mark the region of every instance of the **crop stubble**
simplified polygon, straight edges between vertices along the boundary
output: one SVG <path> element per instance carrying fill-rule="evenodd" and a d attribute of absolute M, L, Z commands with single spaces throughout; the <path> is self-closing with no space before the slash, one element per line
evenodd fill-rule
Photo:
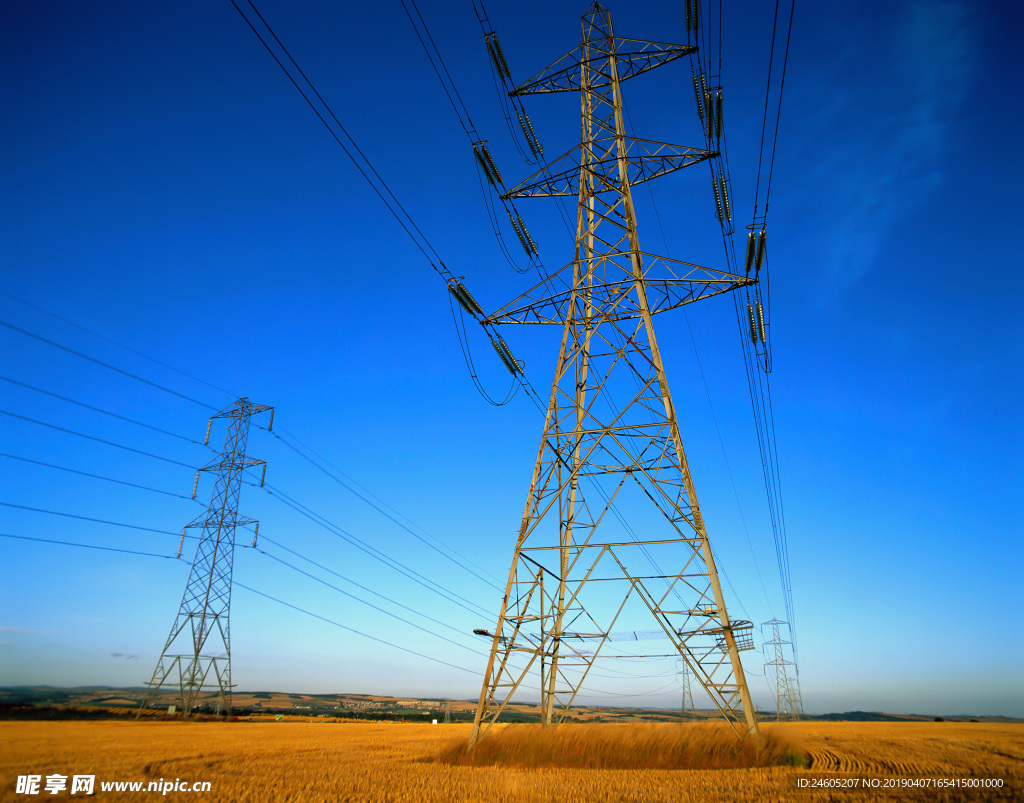
<path fill-rule="evenodd" d="M 211 794 L 168 793 L 167 799 L 190 798 L 247 801 L 523 801 L 551 803 L 552 799 L 599 801 L 690 801 L 754 799 L 769 800 L 1011 800 L 1024 798 L 1024 725 L 981 723 L 796 723 L 764 726 L 766 731 L 798 745 L 811 759 L 810 769 L 787 766 L 707 770 L 534 768 L 452 766 L 437 759 L 454 741 L 468 737 L 467 725 L 294 722 L 184 723 L 177 722 L 73 721 L 65 722 L 0 722 L 0 800 L 29 800 L 13 793 L 17 774 L 95 774 L 99 780 L 156 780 L 211 781 Z M 900 789 L 863 792 L 800 792 L 795 785 L 798 777 L 820 777 L 827 774 L 893 777 L 992 777 L 1005 779 L 1003 789 Z M 110 793 L 117 800 L 155 800 L 158 793 Z M 70 799 L 67 793 L 37 799 Z M 678 725 L 646 726 L 671 730 Z"/>

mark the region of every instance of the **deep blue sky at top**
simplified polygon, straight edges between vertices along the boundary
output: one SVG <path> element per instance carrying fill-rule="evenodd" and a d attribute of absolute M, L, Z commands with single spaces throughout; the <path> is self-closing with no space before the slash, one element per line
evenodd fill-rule
<path fill-rule="evenodd" d="M 1012 3 L 933 2 L 797 5 L 769 217 L 775 369 L 772 383 L 805 702 L 809 710 L 879 709 L 1024 715 L 1019 578 L 1021 559 L 1021 274 L 1015 233 L 1021 220 L 1017 32 L 1022 20 Z M 507 571 L 543 419 L 522 396 L 494 409 L 474 392 L 456 341 L 446 289 L 228 2 L 70 4 L 13 0 L 0 9 L 0 288 L 228 391 L 184 377 L 2 295 L 0 319 L 221 408 L 239 394 L 277 408 L 276 422 L 427 531 L 503 580 Z M 372 4 L 260 3 L 260 9 L 432 243 L 488 310 L 528 287 L 500 258 L 486 218 L 471 151 L 397 0 Z M 178 604 L 188 566 L 174 561 L 0 538 L 0 683 L 136 685 L 147 679 Z M 461 648 L 385 616 L 244 548 L 236 559 L 236 580 L 342 623 L 464 668 L 457 670 L 375 643 L 238 589 L 232 610 L 235 678 L 240 687 L 474 697 L 484 664 L 474 637 L 446 631 Z M 756 623 L 784 614 L 732 304 L 715 298 L 688 311 L 714 416 L 681 312 L 656 321 L 700 501 L 739 612 Z M 268 480 L 327 518 L 494 613 L 475 616 L 409 583 L 253 488 L 241 503 L 268 537 L 460 630 L 492 626 L 501 594 L 443 559 L 260 430 L 249 452 L 268 461 Z M 200 440 L 210 411 L 4 328 L 0 332 L 0 375 Z M 201 510 L 196 503 L 0 456 L 0 501 L 175 532 Z M 735 207 L 742 225 L 752 206 L 773 4 L 724 3 L 723 78 Z M 511 185 L 530 174 L 510 145 L 471 3 L 422 1 L 420 7 L 466 104 Z M 194 476 L 186 469 L 1 415 L 0 452 L 187 495 Z M 646 190 L 636 192 L 640 232 L 646 250 L 724 268 L 706 170 L 694 168 L 652 184 L 660 228 Z M 577 45 L 584 2 L 492 2 L 487 9 L 519 81 Z M 1 381 L 0 409 L 198 466 L 207 450 Z M 625 83 L 624 98 L 639 136 L 697 146 L 700 140 L 688 70 L 682 61 Z M 174 554 L 176 538 L 2 506 L 0 533 Z M 684 41 L 682 4 L 647 0 L 609 6 L 620 36 Z M 579 132 L 575 98 L 562 94 L 526 102 L 550 157 L 571 149 Z M 673 705 L 678 698 L 671 663 L 635 666 L 622 686 L 600 682 L 633 703 Z M 549 268 L 571 260 L 572 243 L 549 201 L 519 205 Z M 505 336 L 543 396 L 554 365 L 557 331 L 516 329 Z M 472 343 L 483 383 L 502 396 L 508 375 L 480 337 Z M 756 701 L 772 707 L 757 653 L 747 653 Z"/>

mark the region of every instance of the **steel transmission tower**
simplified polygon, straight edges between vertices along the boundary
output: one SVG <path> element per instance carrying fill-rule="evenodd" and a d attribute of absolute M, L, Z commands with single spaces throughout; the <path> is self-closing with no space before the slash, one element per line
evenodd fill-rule
<path fill-rule="evenodd" d="M 581 106 L 581 145 L 508 192 L 506 197 L 578 197 L 575 259 L 554 275 L 484 320 L 486 324 L 542 323 L 563 325 L 563 336 L 541 442 L 496 629 L 492 643 L 469 745 L 485 733 L 528 678 L 539 679 L 542 723 L 549 724 L 565 716 L 606 643 L 616 640 L 615 623 L 651 616 L 736 732 L 757 732 L 757 723 L 738 652 L 753 647 L 752 623 L 730 621 L 682 442 L 680 431 L 652 321 L 654 314 L 753 283 L 757 280 L 645 253 L 639 245 L 631 186 L 707 159 L 715 152 L 629 137 L 624 131 L 621 82 L 695 51 L 694 47 L 614 37 L 610 13 L 596 3 L 582 19 L 582 45 L 513 91 L 514 95 L 577 91 Z M 632 504 L 628 521 L 619 511 Z"/>
<path fill-rule="evenodd" d="M 788 667 L 793 667 L 795 673 L 796 663 L 785 659 L 784 645 L 792 645 L 790 641 L 781 640 L 781 625 L 789 626 L 787 622 L 774 618 L 761 624 L 762 632 L 765 626 L 772 626 L 772 640 L 763 642 L 764 646 L 772 648 L 772 660 L 764 662 L 765 668 L 771 667 L 774 673 L 776 682 L 775 698 L 777 703 L 776 716 L 778 721 L 785 717 L 799 719 L 802 708 L 798 684 L 795 676 L 790 676 Z"/>
<path fill-rule="evenodd" d="M 686 714 L 688 703 L 691 714 L 695 715 L 696 711 L 692 691 L 689 666 L 683 660 L 680 667 L 680 683 L 682 692 L 681 709 L 681 714 Z"/>
<path fill-rule="evenodd" d="M 245 456 L 250 418 L 257 413 L 270 412 L 270 428 L 273 422 L 273 408 L 254 404 L 244 396 L 210 419 L 206 439 L 207 445 L 213 420 L 221 418 L 231 419 L 221 454 L 200 470 L 217 472 L 209 508 L 182 530 L 182 544 L 186 528 L 202 528 L 199 542 L 180 607 L 139 709 L 140 715 L 150 700 L 165 683 L 177 684 L 183 716 L 188 717 L 196 706 L 199 695 L 205 691 L 218 691 L 217 708 L 231 714 L 231 678 L 229 618 L 236 527 L 258 522 L 238 515 L 238 503 L 244 470 L 261 465 L 265 476 L 265 463 Z M 194 499 L 199 478 L 197 473 L 193 494 Z"/>

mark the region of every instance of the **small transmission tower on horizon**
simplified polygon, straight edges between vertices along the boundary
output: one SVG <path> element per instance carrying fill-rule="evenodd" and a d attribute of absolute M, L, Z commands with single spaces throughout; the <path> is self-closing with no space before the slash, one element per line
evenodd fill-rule
<path fill-rule="evenodd" d="M 245 456 L 250 420 L 253 415 L 270 411 L 269 430 L 273 427 L 273 408 L 254 404 L 243 397 L 210 418 L 205 442 L 208 446 L 213 419 L 228 418 L 230 422 L 221 454 L 197 472 L 192 498 L 196 495 L 200 472 L 217 472 L 208 510 L 183 528 L 178 553 L 180 558 L 186 528 L 201 528 L 201 534 L 180 607 L 139 709 L 139 716 L 164 683 L 176 685 L 180 694 L 180 705 L 184 718 L 191 714 L 200 695 L 207 691 L 217 691 L 217 710 L 231 714 L 231 675 L 229 616 L 236 528 L 253 524 L 258 534 L 258 521 L 237 515 L 243 474 L 246 469 L 262 465 L 265 477 L 265 462 Z"/>
<path fill-rule="evenodd" d="M 786 641 L 781 638 L 781 625 L 789 626 L 787 622 L 775 618 L 761 625 L 763 639 L 764 627 L 770 625 L 772 629 L 772 641 L 763 641 L 764 648 L 772 647 L 772 660 L 764 663 L 765 668 L 771 667 L 775 675 L 776 685 L 775 695 L 776 703 L 776 719 L 781 720 L 786 717 L 796 720 L 802 715 L 802 702 L 796 675 L 796 663 L 785 659 L 784 645 L 792 645 L 792 641 Z M 794 675 L 790 676 L 789 667 L 793 667 Z"/>
<path fill-rule="evenodd" d="M 685 661 L 681 661 L 680 669 L 681 703 L 681 715 L 685 715 L 688 707 L 692 717 L 696 715 L 696 709 L 693 696 L 689 668 Z"/>
<path fill-rule="evenodd" d="M 695 47 L 615 37 L 609 11 L 596 2 L 582 18 L 582 45 L 512 91 L 513 95 L 578 91 L 581 105 L 580 144 L 501 197 L 508 198 L 574 196 L 578 198 L 574 261 L 484 320 L 484 324 L 553 324 L 564 329 L 540 446 L 498 620 L 492 641 L 469 746 L 483 736 L 527 680 L 539 684 L 542 725 L 563 720 L 607 644 L 618 640 L 612 629 L 621 618 L 629 630 L 650 616 L 737 734 L 757 733 L 757 721 L 738 652 L 753 648 L 752 622 L 730 620 L 687 460 L 652 320 L 655 314 L 755 283 L 757 278 L 740 276 L 643 252 L 639 243 L 631 186 L 717 156 L 716 151 L 651 141 L 625 135 L 621 82 L 696 51 Z M 620 409 L 612 398 L 626 399 Z M 629 519 L 619 511 L 629 505 Z"/>

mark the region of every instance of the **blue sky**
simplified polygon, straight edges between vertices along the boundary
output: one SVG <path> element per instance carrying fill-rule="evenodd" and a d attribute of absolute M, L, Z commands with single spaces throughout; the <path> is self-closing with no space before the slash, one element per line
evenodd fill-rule
<path fill-rule="evenodd" d="M 1020 578 L 1021 557 L 1021 271 L 1016 267 L 1022 110 L 1008 77 L 1021 72 L 1012 37 L 1020 15 L 1009 3 L 798 4 L 771 195 L 773 394 L 805 707 L 812 712 L 856 710 L 1023 715 Z M 0 10 L 3 125 L 0 135 L 0 319 L 220 409 L 239 394 L 276 408 L 275 423 L 411 521 L 504 583 L 543 420 L 522 394 L 498 409 L 475 393 L 457 344 L 446 289 L 228 2 L 76 5 L 15 0 Z M 261 521 L 261 534 L 456 630 L 379 603 L 416 624 L 400 623 L 246 548 L 236 551 L 236 581 L 454 667 L 390 648 L 236 588 L 232 612 L 234 681 L 242 688 L 471 698 L 478 694 L 486 646 L 469 631 L 493 626 L 501 593 L 446 559 L 259 429 L 249 441 L 275 487 L 484 611 L 472 613 L 407 580 L 254 487 L 243 489 L 242 512 Z M 451 269 L 490 310 L 528 288 L 502 259 L 489 227 L 470 149 L 398 2 L 375 4 L 262 3 L 258 6 Z M 148 678 L 180 601 L 189 566 L 179 561 L 1 538 L 0 683 L 139 685 Z M 681 312 L 655 320 L 702 508 L 728 581 L 729 610 L 757 623 L 784 614 L 750 405 L 730 302 L 712 298 L 687 312 L 714 412 L 713 416 Z M 2 376 L 202 442 L 209 410 L 2 326 Z M 195 502 L 0 456 L 0 502 L 176 532 L 202 510 Z M 722 67 L 735 206 L 742 221 L 752 204 L 771 29 L 770 4 L 725 4 Z M 533 172 L 512 150 L 471 3 L 421 1 L 420 8 L 475 122 L 511 185 Z M 194 475 L 186 468 L 2 415 L 0 452 L 189 496 Z M 664 242 L 646 191 L 636 193 L 644 249 L 724 268 L 706 173 L 691 169 L 652 184 Z M 209 459 L 203 447 L 2 381 L 0 409 L 192 465 Z M 584 3 L 492 2 L 488 9 L 518 81 L 577 45 Z M 688 71 L 680 62 L 627 82 L 622 91 L 638 136 L 699 145 Z M 176 537 L 0 506 L 0 533 L 174 555 Z M 605 677 L 591 701 L 673 706 L 679 698 L 672 662 L 637 662 L 619 682 Z M 610 6 L 620 36 L 683 41 L 682 5 L 650 1 Z M 565 95 L 526 100 L 550 156 L 573 147 L 579 106 Z M 505 333 L 535 387 L 546 396 L 559 340 L 553 328 Z M 519 204 L 549 268 L 570 261 L 573 247 L 550 201 Z M 481 337 L 471 343 L 483 384 L 503 396 L 509 376 Z M 744 653 L 756 702 L 773 708 L 759 653 Z M 15 296 L 178 369 L 171 370 L 11 298 Z M 367 599 L 369 594 L 311 567 L 309 571 Z M 302 564 L 268 543 L 265 551 Z"/>

